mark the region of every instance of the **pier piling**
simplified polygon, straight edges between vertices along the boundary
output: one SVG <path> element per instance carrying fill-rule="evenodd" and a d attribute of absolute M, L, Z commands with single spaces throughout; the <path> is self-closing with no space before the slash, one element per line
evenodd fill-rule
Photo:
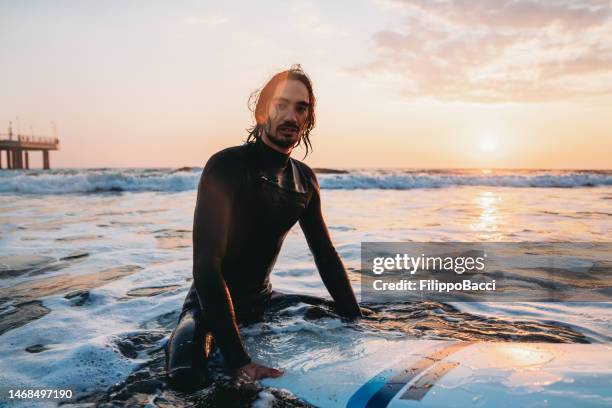
<path fill-rule="evenodd" d="M 5 151 L 6 157 L 7 169 L 29 169 L 29 151 L 41 151 L 43 156 L 43 169 L 50 169 L 50 151 L 59 149 L 59 138 L 42 137 L 23 135 L 13 135 L 11 127 L 9 127 L 9 134 L 0 134 L 0 169 L 2 169 L 2 152 Z"/>

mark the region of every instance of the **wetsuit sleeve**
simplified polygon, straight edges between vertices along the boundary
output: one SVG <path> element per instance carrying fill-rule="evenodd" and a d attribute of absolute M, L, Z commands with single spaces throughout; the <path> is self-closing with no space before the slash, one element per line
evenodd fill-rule
<path fill-rule="evenodd" d="M 307 207 L 300 220 L 300 224 L 313 256 L 319 272 L 327 289 L 334 300 L 337 311 L 347 317 L 361 316 L 361 312 L 344 266 L 337 252 L 334 247 L 322 214 L 319 186 L 313 171 L 311 171 L 313 194 Z"/>
<path fill-rule="evenodd" d="M 226 249 L 228 238 L 232 208 L 242 174 L 240 161 L 217 155 L 210 158 L 206 165 L 200 180 L 194 217 L 193 234 L 193 277 L 198 298 L 207 322 L 228 366 L 232 368 L 237 368 L 251 361 L 244 347 L 237 324 L 231 297 L 222 273 L 222 262 Z"/>

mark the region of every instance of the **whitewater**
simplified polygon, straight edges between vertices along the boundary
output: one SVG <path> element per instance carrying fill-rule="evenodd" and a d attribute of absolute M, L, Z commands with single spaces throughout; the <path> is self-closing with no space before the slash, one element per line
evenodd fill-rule
<path fill-rule="evenodd" d="M 175 169 L 73 169 L 0 171 L 0 386 L 68 387 L 91 401 L 109 401 L 111 394 L 139 400 L 141 406 L 163 398 L 181 406 L 186 401 L 155 388 L 163 381 L 163 346 L 174 326 L 192 278 L 191 233 L 196 194 L 201 168 Z M 345 264 L 356 293 L 360 294 L 360 242 L 392 241 L 537 242 L 610 242 L 612 237 L 612 171 L 541 170 L 459 170 L 359 169 L 318 172 L 325 217 L 334 243 Z M 609 343 L 612 339 L 611 303 L 601 302 L 563 303 L 474 303 L 448 304 L 425 302 L 417 304 L 371 305 L 377 318 L 350 324 L 339 319 L 326 306 L 293 305 L 262 324 L 243 328 L 246 346 L 261 363 L 274 356 L 261 348 L 262 336 L 290 357 L 282 361 L 283 368 L 307 375 L 312 368 L 342 363 L 328 349 L 316 359 L 302 359 L 299 352 L 289 352 L 297 340 L 304 349 L 316 344 L 335 344 L 344 359 L 360 350 L 348 350 L 344 340 L 358 333 L 364 341 L 382 342 L 400 338 L 452 339 L 495 341 L 541 341 L 571 343 Z M 298 225 L 289 233 L 273 271 L 271 280 L 275 290 L 329 298 Z M 290 394 L 264 389 L 240 401 L 238 405 L 265 404 L 273 400 L 292 401 Z M 138 387 L 125 379 L 138 377 Z M 121 391 L 109 391 L 116 383 Z"/>
<path fill-rule="evenodd" d="M 570 187 L 612 186 L 612 171 L 566 170 L 422 170 L 405 169 L 332 170 L 325 169 L 324 174 L 319 173 L 319 181 L 323 189 L 387 189 L 398 190 L 463 186 L 518 187 L 518 188 L 539 187 L 545 188 Z M 202 169 L 197 167 L 176 169 L 56 169 L 48 171 L 30 170 L 15 172 L 0 172 L 0 193 L 50 194 L 83 193 L 114 191 L 159 191 L 174 192 L 187 191 L 196 189 Z"/>

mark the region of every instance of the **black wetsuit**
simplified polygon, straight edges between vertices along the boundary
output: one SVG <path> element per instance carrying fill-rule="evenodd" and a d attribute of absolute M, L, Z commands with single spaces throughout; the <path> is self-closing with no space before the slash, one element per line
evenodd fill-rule
<path fill-rule="evenodd" d="M 352 317 L 361 314 L 343 264 L 334 248 L 322 216 L 319 188 L 314 172 L 305 164 L 275 150 L 259 141 L 226 149 L 212 156 L 207 163 L 200 181 L 194 218 L 193 239 L 194 258 L 193 271 L 194 281 L 186 297 L 179 322 L 167 345 L 167 369 L 171 379 L 194 378 L 194 370 L 204 369 L 213 338 L 219 347 L 228 367 L 237 368 L 251 361 L 242 344 L 237 323 L 259 319 L 273 298 L 269 276 L 287 233 L 295 223 L 299 221 L 324 284 L 335 301 L 335 308 L 342 315 Z"/>

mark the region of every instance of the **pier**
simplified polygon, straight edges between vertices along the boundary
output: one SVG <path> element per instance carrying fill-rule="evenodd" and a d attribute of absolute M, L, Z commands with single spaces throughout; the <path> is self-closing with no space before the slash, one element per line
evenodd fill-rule
<path fill-rule="evenodd" d="M 13 135 L 12 131 L 9 127 L 9 134 L 0 134 L 0 169 L 4 168 L 3 157 L 2 151 L 6 152 L 6 169 L 29 169 L 29 153 L 33 151 L 41 151 L 43 160 L 43 169 L 50 169 L 50 150 L 59 150 L 59 139 L 57 138 L 22 135 Z"/>

